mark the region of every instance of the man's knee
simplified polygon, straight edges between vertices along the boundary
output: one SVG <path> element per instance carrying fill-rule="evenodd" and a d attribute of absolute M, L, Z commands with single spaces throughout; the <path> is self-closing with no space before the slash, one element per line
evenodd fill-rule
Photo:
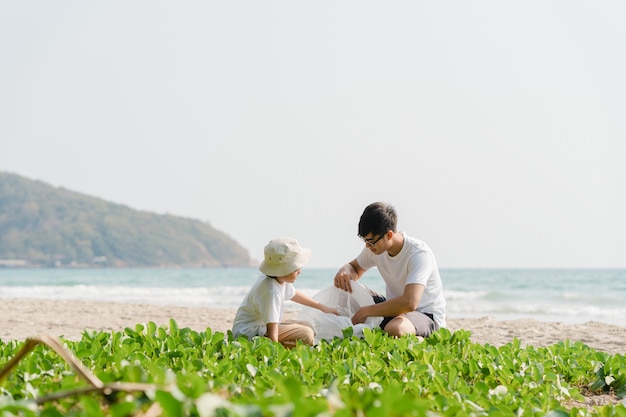
<path fill-rule="evenodd" d="M 396 337 L 401 337 L 408 334 L 415 334 L 415 328 L 412 322 L 406 318 L 398 316 L 393 319 L 385 326 L 384 330 L 389 336 Z"/>

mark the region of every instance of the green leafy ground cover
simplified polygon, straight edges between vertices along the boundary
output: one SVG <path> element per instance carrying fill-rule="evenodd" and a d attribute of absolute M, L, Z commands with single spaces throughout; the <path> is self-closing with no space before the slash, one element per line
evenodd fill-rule
<path fill-rule="evenodd" d="M 620 400 L 595 407 L 582 407 L 583 393 L 609 393 L 619 399 L 626 397 L 626 357 L 594 350 L 581 343 L 564 342 L 544 348 L 522 347 L 518 340 L 500 347 L 472 343 L 468 331 L 450 332 L 444 328 L 422 342 L 415 337 L 389 338 L 379 330 L 366 331 L 363 340 L 347 335 L 312 347 L 300 345 L 290 351 L 266 338 L 233 340 L 232 335 L 213 331 L 197 332 L 186 328 L 180 329 L 172 319 L 167 327 L 149 323 L 117 332 L 85 332 L 79 341 L 63 340 L 64 345 L 104 383 L 122 382 L 152 384 L 149 390 L 133 392 L 85 392 L 38 403 L 42 396 L 86 388 L 87 384 L 57 353 L 44 345 L 36 345 L 0 383 L 0 416 L 146 416 L 156 409 L 161 416 L 541 416 L 626 416 L 626 408 Z M 0 342 L 0 366 L 4 366 L 24 346 L 22 341 Z"/>

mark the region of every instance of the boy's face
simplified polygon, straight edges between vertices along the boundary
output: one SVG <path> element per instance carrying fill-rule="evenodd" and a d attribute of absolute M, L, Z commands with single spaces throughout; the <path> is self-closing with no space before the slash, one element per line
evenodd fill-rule
<path fill-rule="evenodd" d="M 278 278 L 281 283 L 284 282 L 294 283 L 296 280 L 301 271 L 301 269 L 299 269 L 287 275 Z"/>

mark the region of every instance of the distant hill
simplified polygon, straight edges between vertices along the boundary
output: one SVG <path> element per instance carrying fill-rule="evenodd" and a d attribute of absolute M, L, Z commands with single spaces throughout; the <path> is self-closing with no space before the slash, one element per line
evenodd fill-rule
<path fill-rule="evenodd" d="M 0 266 L 98 266 L 121 267 L 155 267 L 170 266 L 193 267 L 223 267 L 250 266 L 252 262 L 248 251 L 227 235 L 204 222 L 170 215 L 162 215 L 136 210 L 89 196 L 9 173 L 0 172 Z"/>

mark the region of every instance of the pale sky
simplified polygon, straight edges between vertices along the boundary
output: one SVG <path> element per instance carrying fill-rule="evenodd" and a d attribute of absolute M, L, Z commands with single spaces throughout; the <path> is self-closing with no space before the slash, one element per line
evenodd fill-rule
<path fill-rule="evenodd" d="M 246 247 L 253 258 L 261 259 L 264 245 L 275 236 L 292 236 L 314 251 L 311 267 L 337 267 L 355 257 L 362 246 L 356 235 L 359 216 L 366 205 L 377 200 L 392 202 L 399 214 L 399 228 L 430 244 L 442 268 L 487 267 L 626 267 L 626 2 L 622 1 L 321 1 L 23 1 L 0 0 L 0 169 L 145 211 L 205 220 Z"/>

